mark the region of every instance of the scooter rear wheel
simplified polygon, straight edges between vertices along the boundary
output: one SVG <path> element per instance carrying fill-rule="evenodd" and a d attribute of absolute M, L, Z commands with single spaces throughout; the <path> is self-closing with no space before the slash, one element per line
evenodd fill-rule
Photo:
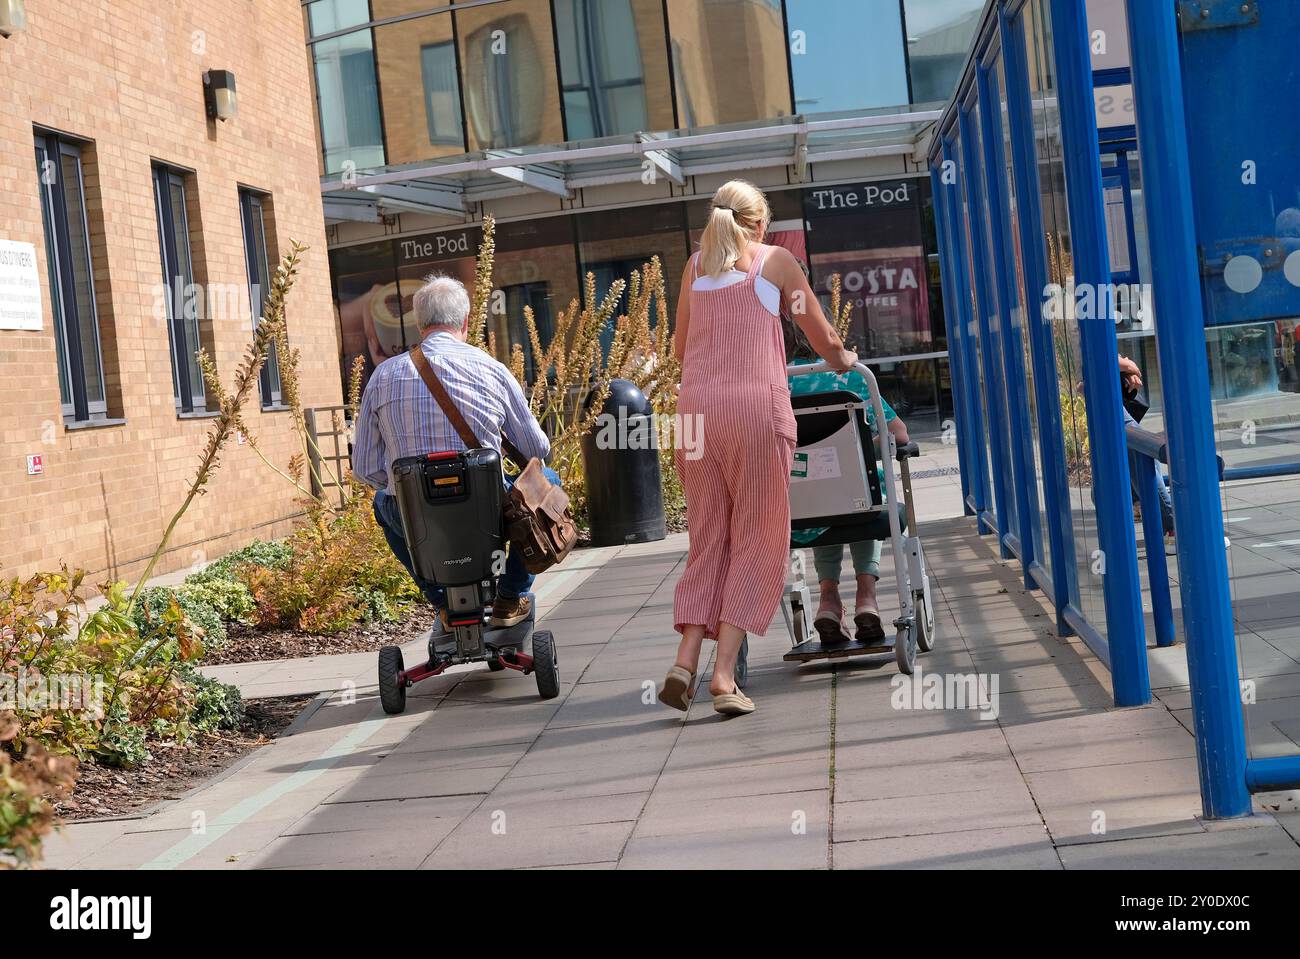
<path fill-rule="evenodd" d="M 559 693 L 559 676 L 558 663 L 553 634 L 548 630 L 537 630 L 532 635 L 532 647 L 533 667 L 537 686 L 540 697 L 544 699 L 555 698 Z"/>
<path fill-rule="evenodd" d="M 403 657 L 400 648 L 388 645 L 380 650 L 378 660 L 378 682 L 381 705 L 386 714 L 399 714 L 404 711 L 406 703 L 406 684 L 399 679 L 399 675 L 404 669 Z"/>

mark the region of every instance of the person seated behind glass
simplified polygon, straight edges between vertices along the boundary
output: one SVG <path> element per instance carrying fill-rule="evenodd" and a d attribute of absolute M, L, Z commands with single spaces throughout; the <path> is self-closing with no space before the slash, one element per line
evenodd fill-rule
<path fill-rule="evenodd" d="M 881 547 L 880 540 L 868 540 L 848 544 L 853 563 L 857 590 L 854 609 L 854 636 L 858 641 L 874 644 L 882 641 L 885 635 L 876 595 Z M 844 549 L 843 545 L 813 546 L 814 565 L 819 585 L 819 603 L 813 625 L 824 643 L 846 641 L 849 636 L 844 624 L 844 611 L 839 589 Z M 864 376 L 855 369 L 842 374 L 828 372 L 791 376 L 788 380 L 792 396 L 846 389 L 867 402 L 866 416 L 874 437 L 878 437 L 868 384 Z M 795 324 L 783 321 L 787 355 L 791 364 L 815 363 L 817 358 Z M 882 396 L 881 400 L 888 430 L 900 447 L 910 441 L 906 425 Z M 824 532 L 825 527 L 792 531 L 792 543 L 809 544 Z M 881 471 L 881 490 L 885 488 Z"/>
<path fill-rule="evenodd" d="M 421 337 L 420 348 L 478 441 L 500 453 L 502 432 L 524 456 L 545 460 L 550 451 L 550 441 L 530 410 L 523 390 L 506 367 L 486 352 L 466 342 L 471 301 L 463 283 L 452 277 L 435 274 L 415 294 L 412 307 Z M 391 466 L 397 459 L 440 451 L 460 451 L 466 447 L 420 376 L 409 354 L 404 353 L 381 362 L 367 383 L 355 426 L 352 459 L 353 474 L 377 490 L 373 510 L 394 555 L 410 573 L 427 600 L 439 610 L 443 628 L 447 629 L 445 590 L 417 576 L 404 536 L 398 501 L 390 488 Z M 489 624 L 498 627 L 512 626 L 527 618 L 531 609 L 527 593 L 534 579 L 517 550 L 510 549 L 498 583 Z M 560 478 L 547 467 L 543 473 L 557 486 Z"/>

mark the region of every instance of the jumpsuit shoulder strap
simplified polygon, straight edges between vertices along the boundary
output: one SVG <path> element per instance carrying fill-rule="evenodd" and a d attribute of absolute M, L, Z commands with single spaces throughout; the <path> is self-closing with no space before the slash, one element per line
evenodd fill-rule
<path fill-rule="evenodd" d="M 757 249 L 753 257 L 747 277 L 750 279 L 755 279 L 761 275 L 762 267 L 770 248 L 769 246 L 762 244 L 758 244 Z"/>

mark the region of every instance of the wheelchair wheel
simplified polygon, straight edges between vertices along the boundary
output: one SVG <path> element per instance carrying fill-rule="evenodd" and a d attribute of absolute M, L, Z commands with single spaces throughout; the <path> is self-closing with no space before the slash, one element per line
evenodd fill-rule
<path fill-rule="evenodd" d="M 406 703 L 406 691 L 405 684 L 399 680 L 399 675 L 404 669 L 403 657 L 399 647 L 389 646 L 380 650 L 378 662 L 378 682 L 381 704 L 386 714 L 398 714 L 404 711 Z"/>
<path fill-rule="evenodd" d="M 896 660 L 899 672 L 905 675 L 912 675 L 914 671 L 917 653 L 917 643 L 916 626 L 900 627 L 896 635 L 895 648 Z"/>
<path fill-rule="evenodd" d="M 927 587 L 925 590 L 914 592 L 914 603 L 917 626 L 917 644 L 920 652 L 928 652 L 933 649 L 936 641 L 933 608 L 930 591 Z"/>
<path fill-rule="evenodd" d="M 746 635 L 742 640 L 738 655 L 734 672 L 734 679 L 737 687 L 742 690 L 747 686 L 748 668 L 747 660 L 748 650 L 748 639 Z"/>
<path fill-rule="evenodd" d="M 532 654 L 535 678 L 540 697 L 544 699 L 555 698 L 559 693 L 559 677 L 558 664 L 553 635 L 549 630 L 538 630 L 532 634 Z"/>
<path fill-rule="evenodd" d="M 805 641 L 806 637 L 806 611 L 801 605 L 794 609 L 792 620 L 794 636 L 792 638 L 792 646 L 796 646 Z"/>

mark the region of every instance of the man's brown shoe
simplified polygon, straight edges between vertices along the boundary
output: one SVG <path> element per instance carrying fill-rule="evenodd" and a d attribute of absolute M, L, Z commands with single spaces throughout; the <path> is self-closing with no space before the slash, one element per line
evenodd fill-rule
<path fill-rule="evenodd" d="M 493 602 L 490 626 L 502 628 L 513 626 L 528 618 L 531 612 L 531 603 L 527 596 L 514 598 L 499 597 Z"/>

